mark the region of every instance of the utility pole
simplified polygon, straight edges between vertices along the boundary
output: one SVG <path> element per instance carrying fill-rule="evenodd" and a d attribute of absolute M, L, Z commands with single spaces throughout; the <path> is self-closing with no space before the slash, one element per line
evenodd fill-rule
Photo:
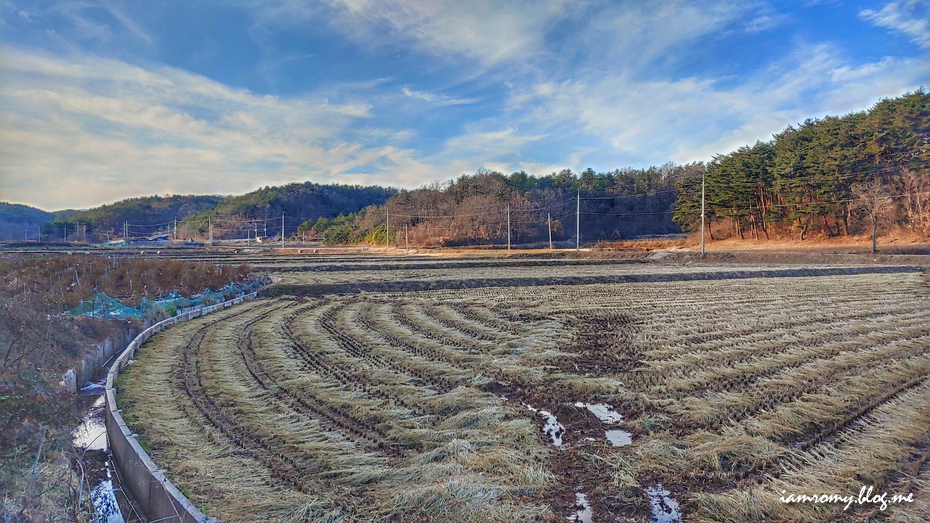
<path fill-rule="evenodd" d="M 509 252 L 511 249 L 511 231 L 510 210 L 510 206 L 508 203 L 507 208 L 507 248 Z"/>
<path fill-rule="evenodd" d="M 212 248 L 213 238 L 212 223 L 212 219 L 209 215 L 208 218 L 209 238 L 209 246 L 211 246 Z"/>
<path fill-rule="evenodd" d="M 386 210 L 386 248 L 389 248 L 389 212 L 390 211 Z"/>
<path fill-rule="evenodd" d="M 409 250 L 409 243 L 408 230 L 408 226 L 409 225 L 405 224 L 405 249 Z"/>
<path fill-rule="evenodd" d="M 256 241 L 258 244 L 257 227 L 257 222 L 255 222 L 254 226 L 254 230 Z"/>
<path fill-rule="evenodd" d="M 281 242 L 281 246 L 282 250 L 284 249 L 285 245 L 285 213 L 286 212 L 282 211 L 282 221 Z"/>
<path fill-rule="evenodd" d="M 549 249 L 552 250 L 552 241 L 551 220 L 551 213 L 547 212 L 548 231 L 549 233 Z"/>
<path fill-rule="evenodd" d="M 174 239 L 173 237 L 174 242 L 177 242 L 177 219 L 175 216 L 174 223 Z"/>
<path fill-rule="evenodd" d="M 702 189 L 701 212 L 701 252 L 702 258 L 705 254 L 705 177 L 706 173 L 702 171 Z"/>
<path fill-rule="evenodd" d="M 578 189 L 577 198 L 576 221 L 576 251 L 580 249 L 580 188 Z"/>

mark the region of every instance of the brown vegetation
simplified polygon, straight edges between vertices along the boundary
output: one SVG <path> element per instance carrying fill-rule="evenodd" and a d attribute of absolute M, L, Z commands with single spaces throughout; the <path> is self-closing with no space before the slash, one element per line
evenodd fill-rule
<path fill-rule="evenodd" d="M 78 482 L 67 465 L 72 457 L 71 433 L 80 416 L 75 397 L 57 386 L 68 368 L 80 368 L 81 361 L 90 349 L 107 338 L 121 339 L 126 330 L 139 330 L 139 323 L 71 316 L 62 313 L 94 295 L 94 288 L 123 300 L 129 305 L 137 304 L 145 297 L 153 298 L 176 289 L 188 296 L 204 288 L 220 288 L 239 281 L 248 274 L 248 266 L 226 267 L 211 264 L 87 255 L 38 258 L 5 259 L 0 264 L 0 399 L 0 498 L 5 499 L 0 509 L 0 519 L 5 521 L 76 520 Z M 34 475 L 32 470 L 41 444 L 42 449 Z"/>
<path fill-rule="evenodd" d="M 357 521 L 465 521 L 559 519 L 569 514 L 577 487 L 589 495 L 596 518 L 647 517 L 649 504 L 644 488 L 661 482 L 684 506 L 689 521 L 776 521 L 854 519 L 869 515 L 871 507 L 779 503 L 780 491 L 855 494 L 862 483 L 900 494 L 915 490 L 919 503 L 891 507 L 882 514 L 895 521 L 928 516 L 920 486 L 927 483 L 928 400 L 930 365 L 927 296 L 921 274 L 907 274 L 478 289 L 264 300 L 166 331 L 144 346 L 124 383 L 123 404 L 160 465 L 208 513 L 230 521 L 345 518 Z M 623 428 L 633 433 L 633 445 L 613 448 L 604 440 L 603 427 L 575 402 L 608 402 L 625 416 Z M 540 429 L 544 421 L 522 403 L 552 411 L 566 427 L 563 449 L 554 449 Z"/>

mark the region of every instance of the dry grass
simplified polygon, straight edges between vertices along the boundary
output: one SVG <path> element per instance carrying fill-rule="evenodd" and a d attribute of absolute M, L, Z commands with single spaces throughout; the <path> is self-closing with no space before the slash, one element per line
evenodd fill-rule
<path fill-rule="evenodd" d="M 161 465 L 208 512 L 230 522 L 273 518 L 300 521 L 498 521 L 559 519 L 569 514 L 576 486 L 589 494 L 597 516 L 609 513 L 644 519 L 649 507 L 643 488 L 661 483 L 672 490 L 691 521 L 801 521 L 869 517 L 869 507 L 781 503 L 780 492 L 855 494 L 863 483 L 889 490 L 926 487 L 927 466 L 916 460 L 930 443 L 930 320 L 919 273 L 719 281 L 461 290 L 260 302 L 171 329 L 146 344 L 124 385 L 132 412 Z M 610 403 L 624 415 L 623 428 L 633 433 L 633 445 L 617 448 L 604 442 L 603 425 L 572 405 L 577 401 Z M 544 421 L 521 403 L 553 411 L 567 428 L 564 450 L 554 450 L 540 430 Z M 882 516 L 894 521 L 916 521 L 928 513 L 925 495 L 912 505 L 891 507 Z"/>

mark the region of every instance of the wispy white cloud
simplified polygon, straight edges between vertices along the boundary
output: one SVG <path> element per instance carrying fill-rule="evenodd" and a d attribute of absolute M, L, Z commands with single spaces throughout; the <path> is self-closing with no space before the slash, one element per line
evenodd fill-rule
<path fill-rule="evenodd" d="M 774 7 L 767 3 L 763 3 L 758 6 L 755 13 L 745 25 L 745 30 L 749 33 L 759 33 L 771 30 L 788 22 L 792 17 L 785 13 L 778 12 Z"/>
<path fill-rule="evenodd" d="M 456 98 L 445 95 L 434 93 L 419 91 L 415 91 L 405 87 L 402 89 L 402 93 L 406 96 L 416 99 L 427 101 L 436 106 L 465 105 L 474 103 L 478 101 L 478 99 L 471 98 L 465 99 Z"/>
<path fill-rule="evenodd" d="M 465 160 L 478 161 L 482 163 L 493 160 L 499 160 L 518 151 L 527 144 L 542 139 L 546 135 L 533 135 L 521 133 L 512 128 L 490 131 L 476 130 L 470 130 L 464 134 L 447 140 L 444 151 L 437 156 L 449 161 L 456 160 Z"/>
<path fill-rule="evenodd" d="M 922 48 L 930 48 L 930 4 L 924 0 L 906 0 L 904 1 L 894 1 L 887 4 L 879 11 L 867 9 L 859 13 L 862 18 L 871 22 L 876 26 L 886 28 L 909 37 L 911 42 L 916 44 Z"/>
<path fill-rule="evenodd" d="M 155 39 L 143 25 L 127 14 L 121 0 L 63 0 L 48 2 L 39 2 L 18 11 L 19 17 L 30 23 L 37 22 L 49 23 L 53 20 L 63 20 L 68 28 L 74 30 L 82 38 L 102 42 L 112 41 L 117 36 L 126 35 L 150 45 L 155 43 Z M 0 3 L 0 7 L 13 6 L 12 2 Z"/>
<path fill-rule="evenodd" d="M 541 51 L 546 32 L 554 21 L 564 17 L 571 2 L 567 0 L 528 3 L 510 2 L 439 0 L 280 0 L 273 2 L 264 1 L 252 4 L 263 20 L 276 24 L 298 24 L 329 17 L 331 27 L 364 45 L 390 45 L 407 44 L 427 53 L 452 58 L 467 58 L 484 65 L 491 65 L 513 61 Z M 575 2 L 575 8 L 580 8 L 581 2 Z"/>
<path fill-rule="evenodd" d="M 172 192 L 241 192 L 262 185 L 308 179 L 412 187 L 485 167 L 545 174 L 565 167 L 607 169 L 703 159 L 762 138 L 804 118 L 863 109 L 880 98 L 915 88 L 930 75 L 927 59 L 890 56 L 863 63 L 838 44 L 781 39 L 786 45 L 765 52 L 763 62 L 716 68 L 704 49 L 731 43 L 774 39 L 797 20 L 797 9 L 789 17 L 764 0 L 657 0 L 643 3 L 570 0 L 493 3 L 437 0 L 239 0 L 251 18 L 237 29 L 265 54 L 246 65 L 222 71 L 226 78 L 268 76 L 267 86 L 288 75 L 283 84 L 316 86 L 296 94 L 271 96 L 151 62 L 131 52 L 120 54 L 136 64 L 92 55 L 89 46 L 102 52 L 133 42 L 156 44 L 140 48 L 157 49 L 163 43 L 151 20 L 115 0 L 57 0 L 30 14 L 33 24 L 18 19 L 19 6 L 0 0 L 8 24 L 37 30 L 50 16 L 72 29 L 54 49 L 85 49 L 68 56 L 14 48 L 0 48 L 0 191 L 3 197 L 53 208 L 90 205 L 133 195 Z M 924 3 L 900 0 L 858 15 L 874 25 L 903 33 L 923 47 L 929 47 Z M 333 72 L 298 66 L 307 57 L 324 62 L 344 49 L 359 64 Z M 222 56 L 233 36 L 206 34 L 203 57 Z M 312 42 L 276 47 L 298 30 L 313 30 Z M 371 57 L 404 65 L 394 73 L 364 62 Z M 320 30 L 337 45 L 318 44 Z M 90 46 L 91 40 L 110 41 L 110 45 Z"/>
<path fill-rule="evenodd" d="M 577 37 L 577 53 L 586 51 L 610 63 L 613 69 L 623 68 L 628 71 L 643 68 L 659 59 L 673 59 L 676 53 L 682 54 L 700 38 L 723 31 L 732 24 L 753 14 L 758 7 L 756 2 L 747 0 L 703 1 L 686 2 L 678 0 L 656 0 L 642 3 L 636 2 L 609 4 L 593 17 L 589 27 Z"/>
<path fill-rule="evenodd" d="M 560 82 L 542 82 L 512 93 L 509 107 L 523 116 L 524 128 L 536 129 L 569 128 L 604 144 L 595 154 L 581 154 L 579 159 L 622 162 L 625 157 L 637 164 L 661 163 L 667 159 L 683 162 L 705 159 L 716 153 L 724 153 L 759 139 L 770 139 L 772 134 L 809 117 L 864 109 L 882 97 L 912 89 L 930 74 L 930 62 L 916 58 L 886 58 L 874 63 L 852 65 L 840 58 L 839 53 L 829 45 L 803 46 L 736 85 L 725 84 L 720 79 L 691 77 L 679 79 L 643 80 L 620 74 L 583 77 Z"/>
<path fill-rule="evenodd" d="M 259 95 L 172 68 L 158 67 L 148 70 L 116 60 L 79 55 L 68 60 L 7 48 L 0 66 L 0 117 L 4 122 L 0 144 L 0 190 L 5 198 L 39 204 L 46 208 L 97 204 L 127 196 L 163 192 L 242 192 L 260 184 L 310 178 L 332 180 L 334 176 L 383 157 L 404 155 L 392 146 L 354 142 L 351 126 L 369 118 L 372 105 L 354 95 L 333 91 L 289 99 Z M 391 171 L 370 178 L 396 185 Z"/>
<path fill-rule="evenodd" d="M 139 38 L 150 44 L 154 43 L 154 39 L 136 22 L 126 15 L 121 6 L 118 0 L 103 0 L 102 4 L 109 12 L 117 20 L 134 35 Z"/>

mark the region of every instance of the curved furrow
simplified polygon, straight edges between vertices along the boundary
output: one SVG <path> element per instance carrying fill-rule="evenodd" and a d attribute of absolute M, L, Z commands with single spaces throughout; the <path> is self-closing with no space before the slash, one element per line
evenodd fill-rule
<path fill-rule="evenodd" d="M 424 324 L 406 311 L 405 303 L 390 302 L 392 316 L 396 322 L 414 334 L 436 342 L 438 343 L 469 354 L 486 354 L 492 352 L 497 347 L 490 347 L 486 344 L 469 343 L 457 336 L 451 334 L 433 325 Z"/>
<path fill-rule="evenodd" d="M 718 360 L 712 359 L 699 369 L 692 367 L 692 372 L 686 373 L 663 369 L 662 374 L 671 374 L 666 377 L 660 376 L 658 381 L 650 387 L 672 392 L 665 397 L 680 397 L 684 395 L 705 394 L 710 391 L 716 392 L 737 389 L 744 391 L 758 380 L 792 369 L 823 360 L 830 360 L 845 354 L 855 353 L 873 346 L 871 339 L 856 338 L 857 335 L 896 335 L 892 340 L 905 341 L 925 337 L 925 328 L 920 324 L 911 324 L 904 330 L 894 326 L 895 319 L 890 317 L 887 328 L 874 328 L 867 326 L 843 332 L 829 331 L 811 337 L 780 342 L 772 346 L 760 345 L 753 346 L 753 352 L 731 360 L 729 365 L 718 365 Z M 930 320 L 930 312 L 920 315 Z"/>
<path fill-rule="evenodd" d="M 459 301 L 451 301 L 446 303 L 446 305 L 456 311 L 464 318 L 481 325 L 493 331 L 502 332 L 508 332 L 515 335 L 521 335 L 523 331 L 522 325 L 518 323 L 508 322 L 492 317 L 490 313 L 478 304 L 466 304 Z"/>
<path fill-rule="evenodd" d="M 427 385 L 434 390 L 441 393 L 446 393 L 455 388 L 458 384 L 441 375 L 434 375 L 415 367 L 408 362 L 397 360 L 389 361 L 383 356 L 375 353 L 359 339 L 346 333 L 338 324 L 339 314 L 345 309 L 345 305 L 340 304 L 320 314 L 317 324 L 334 339 L 345 352 L 358 359 L 367 360 L 374 366 L 384 369 L 394 369 L 401 373 L 417 379 L 422 385 Z"/>
<path fill-rule="evenodd" d="M 455 311 L 451 312 L 446 308 L 426 302 L 421 310 L 426 315 L 444 327 L 449 330 L 458 332 L 471 339 L 493 342 L 499 342 L 501 337 L 501 332 L 489 332 L 469 324 L 468 320 L 452 317 Z"/>
<path fill-rule="evenodd" d="M 925 342 L 930 339 L 930 333 L 917 333 L 903 339 L 881 340 L 881 345 L 864 350 L 841 354 L 831 359 L 818 359 L 806 367 L 795 367 L 781 370 L 774 375 L 750 382 L 748 376 L 745 388 L 734 397 L 735 403 L 723 402 L 709 394 L 704 397 L 681 394 L 677 396 L 682 405 L 674 404 L 667 407 L 671 412 L 676 412 L 680 426 L 695 429 L 707 424 L 718 428 L 723 421 L 731 418 L 739 420 L 761 410 L 767 410 L 795 400 L 803 395 L 817 393 L 823 389 L 860 374 L 860 367 L 872 369 L 877 365 L 892 363 L 898 360 L 926 355 L 930 350 L 930 345 Z M 701 405 L 707 402 L 714 402 L 714 412 L 707 412 Z"/>
<path fill-rule="evenodd" d="M 215 428 L 241 448 L 251 457 L 258 460 L 277 477 L 303 492 L 311 492 L 314 488 L 303 479 L 306 472 L 297 465 L 292 458 L 278 455 L 271 443 L 256 435 L 238 423 L 220 406 L 215 397 L 206 392 L 199 363 L 201 346 L 207 331 L 212 325 L 206 325 L 197 332 L 183 350 L 181 366 L 177 376 L 180 386 L 198 412 Z M 259 315 L 259 319 L 266 316 L 271 311 L 264 311 Z"/>
<path fill-rule="evenodd" d="M 784 324 L 760 326 L 758 330 L 740 337 L 728 337 L 709 342 L 686 344 L 673 340 L 643 342 L 642 346 L 647 355 L 658 348 L 681 346 L 678 355 L 662 358 L 648 357 L 649 363 L 671 369 L 677 366 L 685 368 L 694 368 L 696 363 L 700 363 L 697 370 L 704 370 L 708 362 L 719 363 L 721 367 L 738 363 L 741 356 L 758 352 L 760 344 L 795 335 L 798 343 L 817 340 L 824 335 L 828 337 L 847 333 L 849 336 L 865 332 L 864 320 L 874 320 L 869 328 L 880 328 L 881 324 L 892 328 L 896 320 L 908 320 L 924 318 L 928 311 L 919 307 L 915 307 L 911 310 L 883 311 L 848 315 L 830 320 L 812 319 Z"/>
<path fill-rule="evenodd" d="M 284 317 L 278 328 L 283 336 L 284 352 L 307 374 L 315 375 L 334 384 L 337 384 L 364 397 L 378 400 L 385 404 L 394 403 L 404 406 L 411 415 L 419 415 L 424 413 L 419 406 L 409 400 L 404 394 L 398 393 L 389 387 L 377 386 L 377 381 L 368 370 L 358 365 L 349 365 L 344 362 L 338 361 L 321 351 L 312 350 L 301 336 L 294 332 L 292 324 L 315 307 L 304 307 Z M 322 305 L 327 308 L 333 305 Z"/>
<path fill-rule="evenodd" d="M 370 336 L 382 339 L 389 345 L 403 350 L 417 357 L 427 360 L 439 362 L 472 375 L 478 361 L 462 351 L 445 351 L 420 343 L 416 344 L 411 341 L 412 337 L 391 333 L 391 326 L 379 321 L 371 305 L 366 304 L 359 310 L 355 320 L 357 324 L 368 332 Z"/>
<path fill-rule="evenodd" d="M 798 318 L 793 320 L 772 320 L 761 323 L 755 322 L 751 325 L 735 329 L 730 326 L 725 330 L 720 330 L 720 323 L 715 322 L 713 317 L 703 317 L 702 322 L 711 331 L 692 335 L 677 336 L 674 330 L 664 332 L 665 337 L 660 340 L 651 340 L 645 343 L 649 349 L 651 344 L 656 347 L 680 347 L 679 352 L 699 349 L 710 354 L 728 349 L 731 345 L 751 343 L 755 339 L 764 339 L 767 334 L 777 331 L 809 327 L 816 327 L 847 322 L 866 320 L 903 312 L 902 304 L 896 304 L 894 308 L 874 310 L 862 312 L 826 315 L 818 310 L 805 311 L 793 310 L 792 316 Z M 923 312 L 919 303 L 914 303 L 908 310 Z M 852 309 L 853 305 L 844 304 L 842 309 Z M 679 318 L 674 321 L 687 322 L 687 318 Z"/>
<path fill-rule="evenodd" d="M 351 439 L 358 441 L 363 447 L 373 451 L 388 451 L 397 454 L 398 450 L 388 440 L 386 433 L 380 426 L 373 426 L 333 407 L 322 398 L 305 391 L 290 390 L 280 386 L 264 369 L 253 348 L 251 326 L 265 318 L 256 318 L 237 327 L 237 347 L 248 372 L 259 385 L 295 411 L 318 418 L 324 426 L 334 430 L 340 430 Z"/>
<path fill-rule="evenodd" d="M 839 433 L 858 425 L 864 425 L 867 417 L 875 410 L 898 399 L 907 392 L 930 383 L 930 365 L 923 372 L 898 383 L 892 383 L 888 390 L 870 399 L 856 402 L 856 408 L 837 419 L 828 423 L 815 432 L 810 438 L 798 441 L 788 441 L 784 444 L 789 448 L 807 452 L 814 452 L 814 448 L 825 441 L 835 437 Z M 777 474 L 781 467 L 782 460 L 758 460 L 753 466 L 736 472 L 732 477 L 736 480 L 744 480 Z"/>

